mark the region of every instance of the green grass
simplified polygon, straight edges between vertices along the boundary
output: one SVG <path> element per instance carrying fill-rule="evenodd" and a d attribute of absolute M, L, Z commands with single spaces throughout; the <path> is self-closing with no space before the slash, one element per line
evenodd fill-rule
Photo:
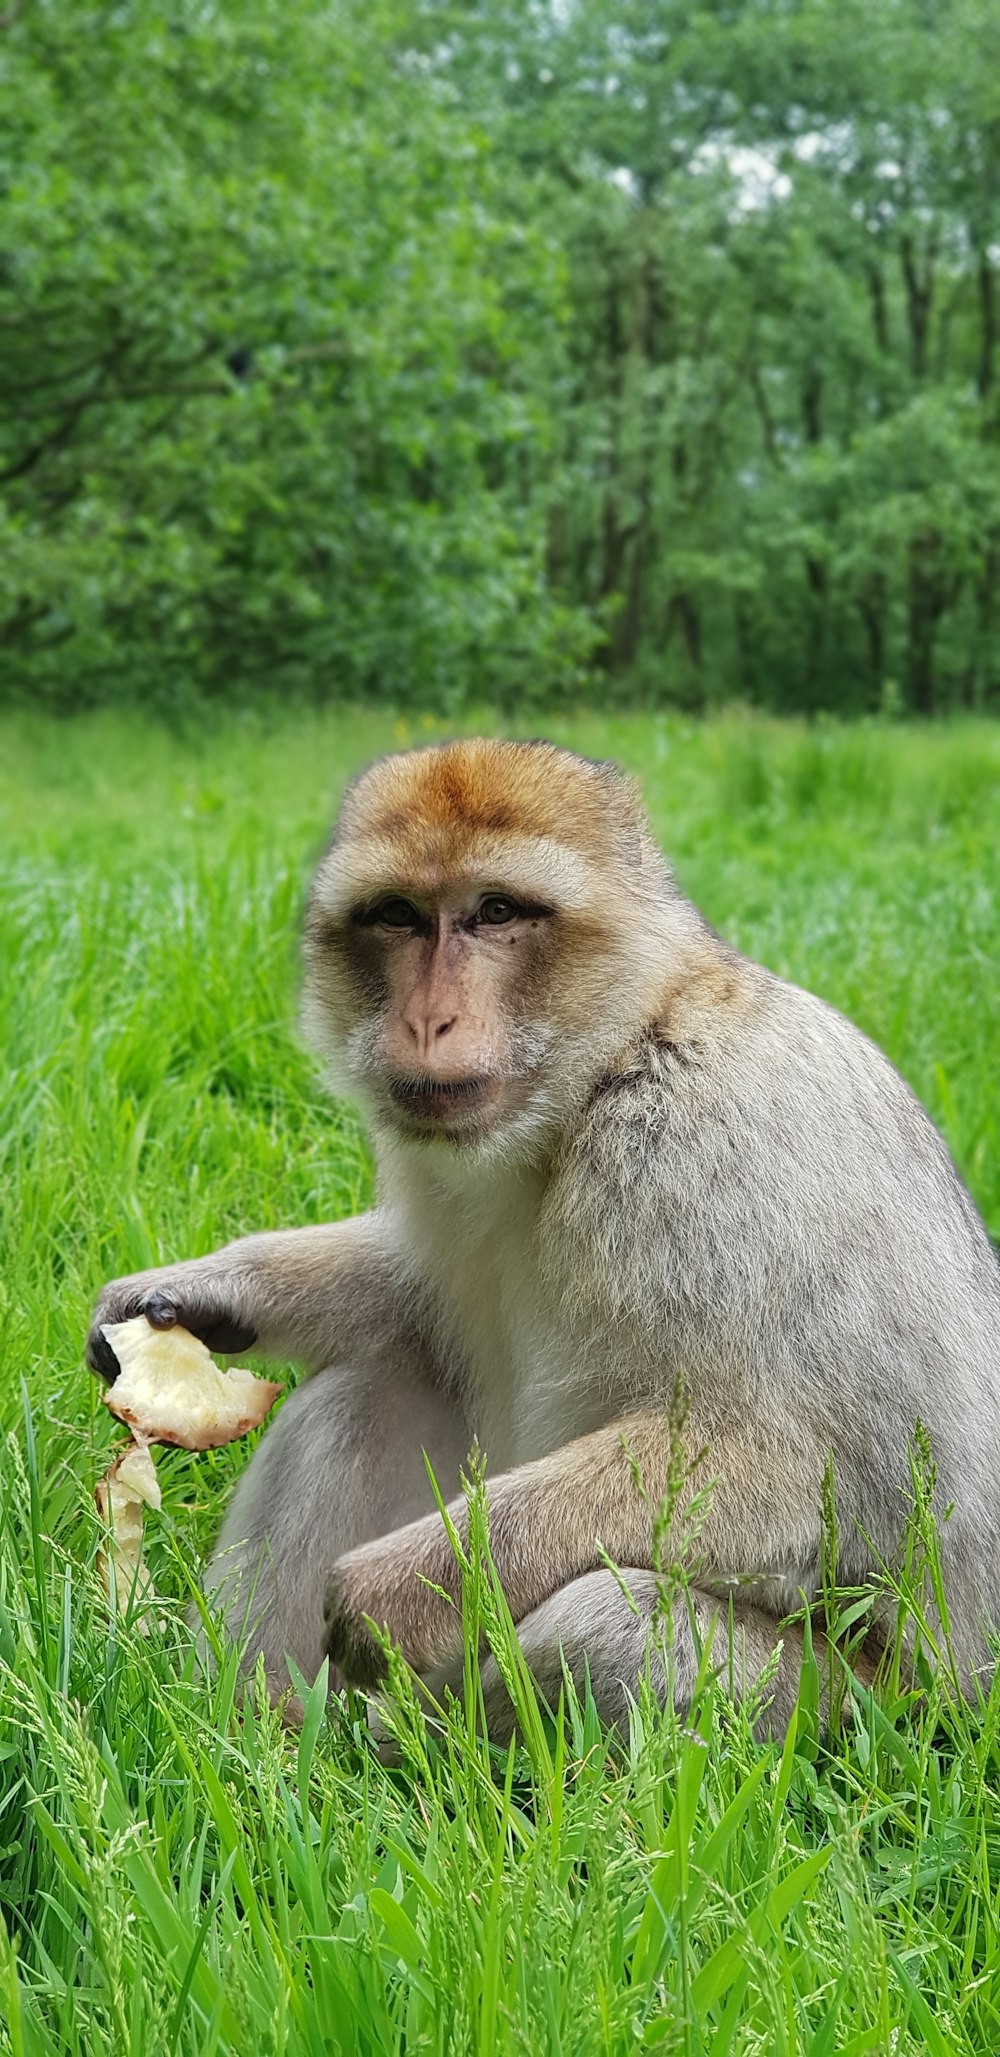
<path fill-rule="evenodd" d="M 80 1359 L 90 1302 L 105 1276 L 206 1249 L 243 1230 L 328 1218 L 366 1204 L 371 1162 L 355 1118 L 325 1101 L 295 1033 L 295 932 L 303 884 L 347 775 L 411 731 L 370 716 L 227 721 L 201 738 L 117 715 L 61 726 L 23 720 L 0 725 L 0 1009 L 4 1052 L 0 1200 L 0 2047 L 19 2052 L 501 2052 L 984 2053 L 1000 2048 L 1000 1693 L 975 1714 L 954 1703 L 944 1678 L 921 1700 L 865 1704 L 858 1728 L 818 1746 L 808 1710 L 785 1752 L 756 1744 L 746 1720 L 709 1689 L 689 1729 L 643 1703 L 625 1746 L 611 1750 L 587 1709 L 573 1708 L 565 1737 L 538 1721 L 517 1753 L 490 1756 L 461 1706 L 432 1746 L 413 1707 L 403 1707 L 399 1769 L 378 1763 L 351 1709 L 329 1723 L 316 1696 L 301 1741 L 239 1705 L 228 1665 L 209 1689 L 195 1675 L 182 1608 L 244 1450 L 160 1457 L 166 1504 L 149 1552 L 170 1618 L 158 1635 L 107 1622 L 93 1566 L 97 1538 L 91 1493 L 116 1434 Z M 705 727 L 644 718 L 553 723 L 550 733 L 641 772 L 656 826 L 684 883 L 718 927 L 747 950 L 837 1003 L 886 1048 L 940 1123 L 995 1236 L 1000 1237 L 1000 729 L 792 728 L 734 716 Z"/>

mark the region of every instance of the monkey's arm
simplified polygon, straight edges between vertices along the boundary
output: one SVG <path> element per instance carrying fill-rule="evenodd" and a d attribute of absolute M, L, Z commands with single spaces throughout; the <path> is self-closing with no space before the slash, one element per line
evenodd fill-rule
<path fill-rule="evenodd" d="M 378 1210 L 335 1224 L 255 1235 L 237 1241 L 205 1257 L 134 1274 L 109 1283 L 99 1298 L 87 1344 L 88 1363 L 102 1376 L 113 1380 L 119 1367 L 100 1329 L 143 1312 L 155 1327 L 185 1326 L 219 1354 L 239 1353 L 256 1346 L 262 1353 L 299 1360 L 311 1370 L 357 1356 L 359 1340 L 370 1352 L 384 1324 L 387 1338 L 397 1340 L 412 1298 L 394 1244 L 388 1215 Z"/>
<path fill-rule="evenodd" d="M 493 1561 L 516 1622 L 569 1582 L 601 1565 L 605 1554 L 617 1565 L 652 1568 L 654 1520 L 675 1466 L 677 1433 L 663 1411 L 650 1411 L 608 1426 L 500 1477 L 487 1488 Z M 751 1432 L 718 1438 L 704 1464 L 698 1466 L 700 1444 L 688 1425 L 682 1437 L 685 1465 L 692 1468 L 687 1497 L 712 1481 L 696 1546 L 700 1587 L 754 1586 L 789 1596 L 777 1613 L 796 1606 L 799 1586 L 813 1582 L 818 1554 L 824 1450 L 798 1426 L 780 1440 Z M 439 1587 L 454 1600 L 461 1589 L 457 1564 L 441 1519 L 435 1514 L 343 1556 L 334 1570 L 325 1601 L 330 1656 L 348 1680 L 369 1687 L 381 1676 L 381 1654 L 364 1620 L 387 1626 L 415 1671 L 426 1672 L 450 1660 L 462 1644 L 460 1612 L 430 1588 Z M 468 1529 L 465 1500 L 453 1502 L 448 1511 L 463 1539 Z"/>

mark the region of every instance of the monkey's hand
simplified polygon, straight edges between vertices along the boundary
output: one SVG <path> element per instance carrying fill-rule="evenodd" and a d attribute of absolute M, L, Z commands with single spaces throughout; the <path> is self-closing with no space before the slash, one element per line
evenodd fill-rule
<path fill-rule="evenodd" d="M 424 1674 L 460 1655 L 463 1640 L 460 1569 L 439 1514 L 432 1514 L 342 1556 L 334 1567 L 325 1596 L 326 1637 L 330 1659 L 347 1683 L 369 1691 L 377 1686 L 385 1674 L 385 1656 L 372 1628 L 387 1630 L 414 1671 Z M 465 1502 L 448 1509 L 459 1527 L 464 1526 Z"/>
<path fill-rule="evenodd" d="M 198 1337 L 211 1352 L 224 1355 L 245 1352 L 257 1339 L 257 1325 L 252 1306 L 253 1292 L 251 1275 L 223 1253 L 124 1277 L 107 1285 L 99 1298 L 86 1346 L 87 1362 L 98 1375 L 113 1384 L 121 1368 L 102 1328 L 144 1314 L 152 1327 L 163 1330 L 179 1325 Z"/>
<path fill-rule="evenodd" d="M 312 1370 L 398 1346 L 399 1331 L 414 1300 L 412 1281 L 404 1274 L 383 1217 L 377 1211 L 339 1222 L 245 1236 L 202 1258 L 126 1276 L 107 1285 L 98 1303 L 86 1350 L 91 1368 L 112 1382 L 120 1369 L 100 1329 L 143 1313 L 154 1327 L 184 1326 L 216 1354 L 241 1354 L 256 1344 L 262 1355 L 297 1359 Z"/>
<path fill-rule="evenodd" d="M 665 1410 L 655 1408 L 611 1424 L 489 1482 L 487 1489 L 490 1553 L 515 1624 L 557 1590 L 606 1562 L 652 1570 L 654 1514 L 670 1484 L 675 1433 Z M 325 1601 L 329 1655 L 350 1682 L 371 1686 L 385 1669 L 369 1623 L 388 1630 L 412 1668 L 424 1675 L 456 1658 L 462 1649 L 459 1569 L 442 1517 L 435 1513 L 361 1547 L 336 1562 Z M 796 1468 L 780 1489 L 765 1446 L 760 1454 L 747 1441 L 715 1443 L 711 1464 L 718 1467 L 698 1538 L 704 1578 L 728 1590 L 733 1578 L 783 1582 L 791 1607 L 819 1548 L 819 1512 L 825 1457 L 821 1440 L 802 1441 Z M 467 1504 L 453 1501 L 447 1512 L 464 1544 L 467 1533 Z M 705 1475 L 697 1441 L 692 1446 L 689 1469 L 697 1485 Z"/>
<path fill-rule="evenodd" d="M 437 1511 L 343 1555 L 334 1565 L 325 1596 L 326 1645 L 332 1662 L 347 1682 L 366 1690 L 375 1687 L 385 1675 L 385 1655 L 372 1629 L 386 1630 L 411 1668 L 424 1677 L 462 1656 L 461 1569 L 442 1517 Z M 491 1555 L 516 1623 L 579 1567 L 568 1557 L 558 1560 L 559 1522 L 550 1518 L 549 1528 L 556 1547 L 551 1561 L 531 1543 L 540 1531 L 522 1518 L 523 1486 L 541 1466 L 530 1466 L 492 1481 L 487 1496 Z M 464 1550 L 468 1542 L 468 1503 L 462 1497 L 449 1503 L 447 1514 Z M 580 1552 L 585 1568 L 590 1568 L 593 1549 Z"/>

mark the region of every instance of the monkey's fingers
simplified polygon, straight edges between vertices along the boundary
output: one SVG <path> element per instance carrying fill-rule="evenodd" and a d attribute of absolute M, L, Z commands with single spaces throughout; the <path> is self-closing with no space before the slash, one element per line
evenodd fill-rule
<path fill-rule="evenodd" d="M 90 1369 L 109 1384 L 114 1384 L 122 1368 L 102 1330 L 143 1313 L 152 1328 L 163 1332 L 179 1325 L 195 1336 L 214 1354 L 222 1355 L 242 1354 L 256 1343 L 256 1330 L 251 1324 L 210 1303 L 206 1295 L 204 1300 L 177 1289 L 166 1290 L 161 1286 L 130 1287 L 126 1281 L 110 1286 L 102 1295 L 86 1343 L 86 1360 Z"/>
<path fill-rule="evenodd" d="M 113 1384 L 120 1374 L 121 1367 L 116 1356 L 104 1336 L 101 1327 L 95 1323 L 88 1334 L 86 1346 L 86 1361 L 90 1369 L 108 1384 Z"/>
<path fill-rule="evenodd" d="M 169 1295 L 163 1292 L 155 1292 L 147 1296 L 144 1306 L 141 1310 L 152 1327 L 159 1330 L 166 1330 L 178 1325 L 179 1317 L 177 1305 Z"/>
<path fill-rule="evenodd" d="M 355 1611 L 350 1600 L 348 1579 L 345 1573 L 335 1571 L 327 1585 L 324 1607 L 327 1652 L 333 1665 L 338 1669 L 347 1683 L 364 1691 L 373 1691 L 384 1680 L 387 1670 L 384 1652 L 374 1637 L 369 1619 Z"/>
<path fill-rule="evenodd" d="M 421 1676 L 461 1655 L 463 1640 L 460 1572 L 444 1526 L 435 1513 L 344 1554 L 333 1566 L 325 1595 L 326 1646 L 332 1662 L 349 1683 L 370 1691 L 383 1680 L 387 1666 L 376 1631 L 387 1630 L 409 1666 Z"/>
<path fill-rule="evenodd" d="M 142 1294 L 132 1294 L 124 1304 L 129 1308 L 122 1318 L 127 1319 L 140 1312 L 144 1314 L 151 1327 L 161 1331 L 177 1326 L 180 1320 L 178 1308 L 174 1300 L 161 1290 L 152 1290 Z M 103 1313 L 103 1300 L 100 1320 L 94 1322 L 87 1339 L 87 1359 L 89 1366 L 112 1385 L 121 1373 L 121 1365 L 104 1332 L 104 1325 L 114 1325 Z M 234 1350 L 248 1345 L 233 1344 Z"/>

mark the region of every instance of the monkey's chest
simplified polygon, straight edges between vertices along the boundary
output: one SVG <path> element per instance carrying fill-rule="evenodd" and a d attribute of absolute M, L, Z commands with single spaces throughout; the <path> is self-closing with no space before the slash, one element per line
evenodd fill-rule
<path fill-rule="evenodd" d="M 477 1439 L 492 1473 L 543 1455 L 559 1445 L 602 1425 L 620 1410 L 615 1396 L 610 1393 L 602 1364 L 570 1334 L 567 1323 L 549 1303 L 529 1263 L 517 1276 L 492 1274 L 488 1267 L 481 1268 L 470 1291 L 456 1293 L 453 1305 L 460 1371 L 469 1430 Z"/>
<path fill-rule="evenodd" d="M 594 1323 L 574 1323 L 565 1291 L 552 1290 L 540 1265 L 538 1220 L 543 1184 L 516 1177 L 507 1183 L 488 1181 L 447 1197 L 447 1205 L 408 1204 L 406 1224 L 407 1243 L 422 1252 L 424 1275 L 434 1279 L 454 1382 L 461 1393 L 468 1436 L 477 1439 L 492 1474 L 530 1460 L 622 1414 L 627 1400 L 615 1370 L 619 1355 L 599 1339 Z"/>

